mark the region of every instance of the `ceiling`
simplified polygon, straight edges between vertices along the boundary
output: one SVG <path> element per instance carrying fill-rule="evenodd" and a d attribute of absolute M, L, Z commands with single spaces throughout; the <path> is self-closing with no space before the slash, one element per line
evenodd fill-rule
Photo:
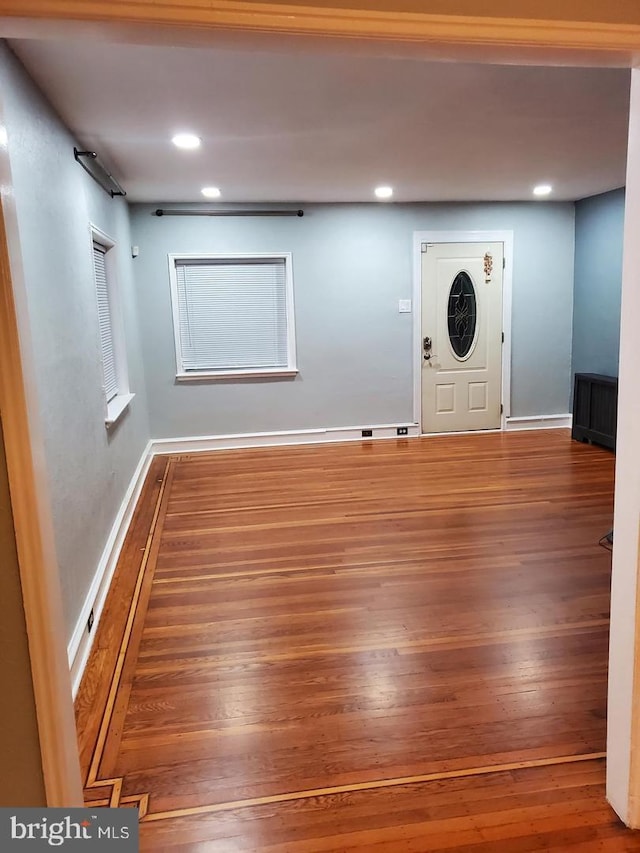
<path fill-rule="evenodd" d="M 224 202 L 360 202 L 373 200 L 373 188 L 381 183 L 394 186 L 394 201 L 530 200 L 533 185 L 543 182 L 554 185 L 553 200 L 574 200 L 624 185 L 630 72 L 623 69 L 545 67 L 435 62 L 413 57 L 372 56 L 355 52 L 290 49 L 251 49 L 247 47 L 172 47 L 164 45 L 112 44 L 102 41 L 16 39 L 10 45 L 81 143 L 97 152 L 134 201 L 163 202 L 202 201 L 201 186 L 220 186 Z M 178 151 L 169 141 L 174 132 L 193 131 L 203 139 L 199 151 Z"/>

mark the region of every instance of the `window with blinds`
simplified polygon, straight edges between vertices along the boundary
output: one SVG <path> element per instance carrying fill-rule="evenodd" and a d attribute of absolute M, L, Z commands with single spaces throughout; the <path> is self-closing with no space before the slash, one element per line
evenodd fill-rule
<path fill-rule="evenodd" d="M 265 375 L 295 372 L 294 353 L 293 299 L 290 256 L 172 256 L 172 290 L 178 375 L 223 375 L 248 373 Z"/>
<path fill-rule="evenodd" d="M 106 429 L 110 429 L 118 421 L 129 406 L 135 395 L 130 391 L 121 298 L 116 270 L 116 250 L 114 241 L 106 234 L 94 225 L 90 223 L 91 247 L 97 308 L 97 331 L 102 363 L 102 384 L 105 402 L 104 408 Z"/>
<path fill-rule="evenodd" d="M 99 328 L 103 373 L 103 385 L 107 404 L 113 400 L 118 394 L 118 382 L 109 289 L 105 256 L 108 248 L 94 241 L 93 246 L 93 259 L 95 283 L 97 295 Z"/>

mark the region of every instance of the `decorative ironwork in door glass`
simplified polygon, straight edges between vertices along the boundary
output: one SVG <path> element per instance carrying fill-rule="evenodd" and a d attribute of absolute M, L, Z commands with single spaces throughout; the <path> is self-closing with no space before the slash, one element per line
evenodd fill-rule
<path fill-rule="evenodd" d="M 472 280 L 467 272 L 461 271 L 455 277 L 451 287 L 448 302 L 448 330 L 451 346 L 454 353 L 460 360 L 468 356 L 474 342 L 477 322 L 477 302 L 475 289 Z"/>

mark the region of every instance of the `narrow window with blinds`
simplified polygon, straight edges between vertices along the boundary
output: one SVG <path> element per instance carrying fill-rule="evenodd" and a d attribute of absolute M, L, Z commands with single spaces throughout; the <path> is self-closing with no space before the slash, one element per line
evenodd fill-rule
<path fill-rule="evenodd" d="M 116 271 L 115 244 L 111 238 L 95 226 L 90 224 L 92 258 L 97 307 L 97 330 L 101 356 L 102 371 L 101 382 L 104 394 L 105 425 L 109 429 L 119 420 L 135 396 L 130 390 L 129 385 L 124 324 L 122 318 L 120 296 Z"/>
<path fill-rule="evenodd" d="M 118 383 L 109 290 L 105 256 L 108 249 L 100 243 L 93 241 L 93 256 L 94 272 L 98 306 L 98 316 L 103 373 L 103 384 L 107 405 L 118 395 Z"/>
<path fill-rule="evenodd" d="M 170 263 L 178 378 L 243 375 L 290 375 L 295 373 L 295 352 L 291 260 L 289 255 L 231 256 L 174 256 Z"/>

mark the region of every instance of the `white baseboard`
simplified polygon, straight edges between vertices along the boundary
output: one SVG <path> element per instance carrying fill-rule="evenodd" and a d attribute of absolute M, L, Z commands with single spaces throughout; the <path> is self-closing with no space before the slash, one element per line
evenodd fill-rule
<path fill-rule="evenodd" d="M 553 415 L 525 416 L 526 417 L 510 417 L 506 419 L 505 431 L 528 430 L 533 430 L 559 428 L 572 428 L 572 414 L 555 414 Z"/>
<path fill-rule="evenodd" d="M 418 424 L 371 425 L 290 431 L 285 431 L 188 437 L 172 439 L 156 439 L 151 441 L 152 454 L 177 454 L 252 447 L 291 445 L 386 439 L 398 438 L 397 428 L 407 428 L 407 437 L 415 437 L 421 435 Z M 362 430 L 372 430 L 372 436 L 368 438 L 363 437 Z"/>
<path fill-rule="evenodd" d="M 148 442 L 137 466 L 115 519 L 101 556 L 90 588 L 67 648 L 71 676 L 73 695 L 75 699 L 89 655 L 124 540 L 127 532 L 147 473 L 153 457 L 152 442 Z M 87 631 L 87 624 L 92 608 L 94 613 L 94 621 L 91 633 Z"/>

